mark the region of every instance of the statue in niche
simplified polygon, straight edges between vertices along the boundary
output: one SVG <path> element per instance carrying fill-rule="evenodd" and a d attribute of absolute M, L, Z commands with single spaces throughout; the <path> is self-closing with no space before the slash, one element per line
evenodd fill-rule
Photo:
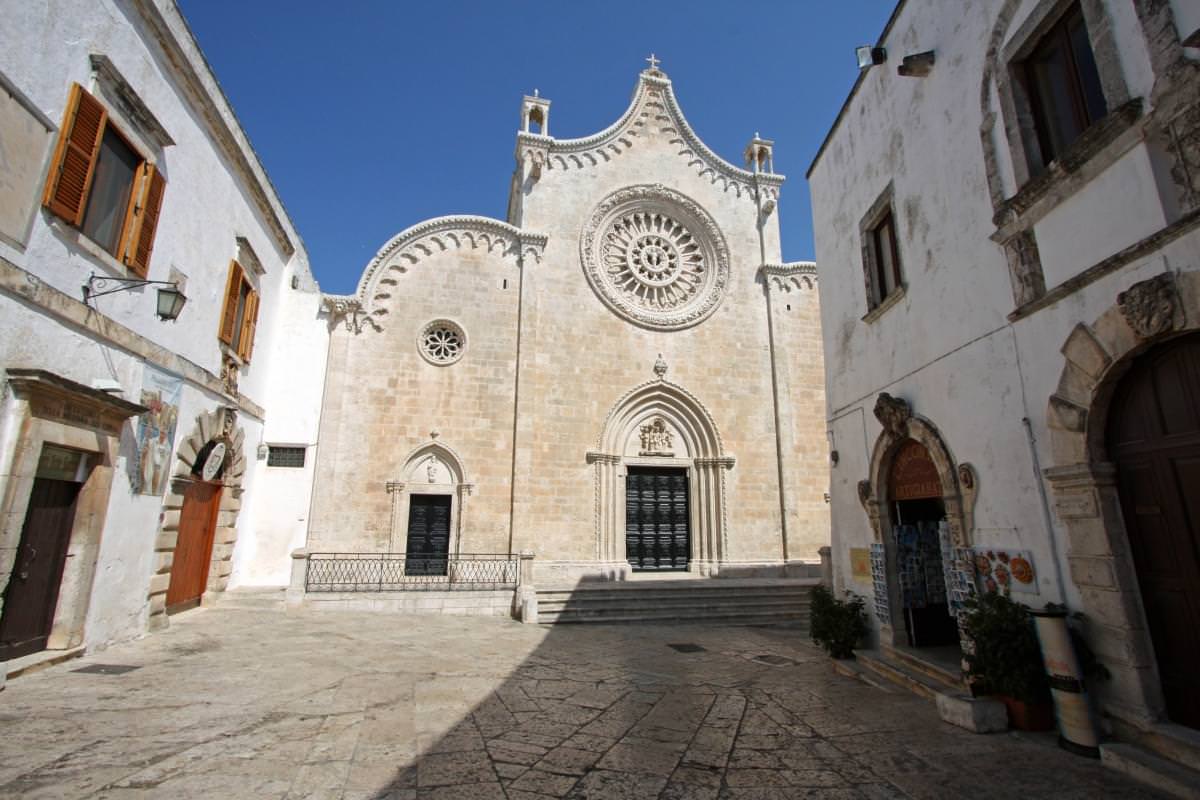
<path fill-rule="evenodd" d="M 430 455 L 426 463 L 426 468 L 427 478 L 429 483 L 436 483 L 438 479 L 440 463 L 436 456 L 437 455 Z"/>
<path fill-rule="evenodd" d="M 673 434 L 667 427 L 662 417 L 655 417 L 652 421 L 640 428 L 641 450 L 639 455 L 646 456 L 673 456 Z"/>

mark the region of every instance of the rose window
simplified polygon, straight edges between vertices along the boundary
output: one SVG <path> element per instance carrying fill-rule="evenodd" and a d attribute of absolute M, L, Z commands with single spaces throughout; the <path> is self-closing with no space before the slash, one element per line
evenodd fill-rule
<path fill-rule="evenodd" d="M 445 365 L 453 363 L 461 358 L 466 346 L 466 337 L 460 326 L 448 320 L 438 320 L 425 325 L 418 338 L 419 352 L 430 362 L 439 365 Z"/>
<path fill-rule="evenodd" d="M 676 329 L 692 325 L 711 313 L 722 298 L 727 278 L 727 256 L 717 227 L 699 205 L 663 186 L 634 186 L 612 194 L 595 210 L 580 242 L 586 276 L 602 300 L 616 312 L 636 322 L 655 328 Z"/>

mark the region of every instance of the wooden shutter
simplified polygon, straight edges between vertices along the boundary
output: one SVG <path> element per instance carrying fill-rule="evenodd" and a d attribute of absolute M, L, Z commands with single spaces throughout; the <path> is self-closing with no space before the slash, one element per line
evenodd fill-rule
<path fill-rule="evenodd" d="M 143 277 L 147 275 L 165 187 L 165 180 L 155 166 L 143 161 L 139 167 L 135 186 L 141 188 L 136 197 L 136 205 L 131 203 L 124 231 L 120 252 L 124 254 L 123 260 L 133 271 Z"/>
<path fill-rule="evenodd" d="M 252 353 L 259 305 L 259 294 L 252 289 L 248 289 L 243 315 L 241 333 L 239 340 L 239 355 L 245 362 L 249 362 Z"/>
<path fill-rule="evenodd" d="M 232 347 L 234 334 L 237 324 L 237 310 L 242 281 L 242 269 L 236 260 L 232 260 L 229 269 L 219 330 L 219 340 Z"/>
<path fill-rule="evenodd" d="M 56 147 L 51 175 L 47 182 L 43 203 L 50 211 L 73 225 L 81 224 L 103 134 L 107 117 L 105 108 L 78 84 L 72 84 L 62 130 Z"/>

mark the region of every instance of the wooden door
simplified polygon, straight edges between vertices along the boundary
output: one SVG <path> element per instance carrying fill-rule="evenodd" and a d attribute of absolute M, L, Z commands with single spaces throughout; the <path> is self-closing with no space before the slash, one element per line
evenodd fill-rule
<path fill-rule="evenodd" d="M 687 570 L 690 553 L 690 520 L 687 471 L 683 469 L 630 467 L 626 479 L 626 543 L 627 559 L 636 570 Z"/>
<path fill-rule="evenodd" d="M 1192 334 L 1161 346 L 1140 357 L 1119 385 L 1110 407 L 1108 433 L 1109 456 L 1117 463 L 1121 504 L 1170 720 L 1200 729 L 1200 689 L 1196 682 L 1196 666 L 1200 661 L 1200 335 Z"/>
<path fill-rule="evenodd" d="M 166 602 L 168 612 L 173 613 L 197 606 L 206 586 L 211 559 L 222 486 L 217 483 L 206 483 L 197 481 L 189 485 L 184 497 Z"/>
<path fill-rule="evenodd" d="M 76 500 L 82 484 L 74 482 L 35 477 L 12 572 L 4 597 L 3 615 L 0 619 L 0 661 L 44 650 L 51 629 L 74 518 Z"/>
<path fill-rule="evenodd" d="M 409 520 L 405 561 L 405 575 L 446 575 L 449 542 L 451 495 L 423 495 L 415 494 L 410 497 Z"/>

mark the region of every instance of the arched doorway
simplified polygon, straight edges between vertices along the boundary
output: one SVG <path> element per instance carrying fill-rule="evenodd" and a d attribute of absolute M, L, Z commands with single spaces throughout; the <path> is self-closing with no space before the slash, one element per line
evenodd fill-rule
<path fill-rule="evenodd" d="M 665 380 L 665 364 L 658 380 L 642 384 L 621 397 L 607 417 L 596 450 L 587 452 L 587 462 L 595 465 L 596 509 L 596 554 L 604 574 L 618 577 L 634 572 L 685 571 L 704 576 L 716 576 L 728 550 L 725 527 L 724 472 L 734 467 L 735 459 L 725 452 L 712 415 L 697 398 L 678 385 Z"/>
<path fill-rule="evenodd" d="M 1116 464 L 1118 492 L 1151 638 L 1153 643 L 1168 717 L 1175 722 L 1200 729 L 1200 694 L 1195 685 L 1195 665 L 1200 662 L 1200 334 L 1194 333 L 1161 344 L 1137 358 L 1118 384 L 1109 408 L 1106 441 L 1109 457 Z"/>
<path fill-rule="evenodd" d="M 952 647 L 956 652 L 959 642 L 957 622 L 948 600 L 943 550 L 950 547 L 942 484 L 937 468 L 927 448 L 912 438 L 900 441 L 892 458 L 887 483 L 887 497 L 892 525 L 888 546 L 892 551 L 890 579 L 899 587 L 900 608 L 906 644 L 911 647 L 930 648 Z M 948 656 L 951 661 L 958 657 L 955 651 Z"/>

